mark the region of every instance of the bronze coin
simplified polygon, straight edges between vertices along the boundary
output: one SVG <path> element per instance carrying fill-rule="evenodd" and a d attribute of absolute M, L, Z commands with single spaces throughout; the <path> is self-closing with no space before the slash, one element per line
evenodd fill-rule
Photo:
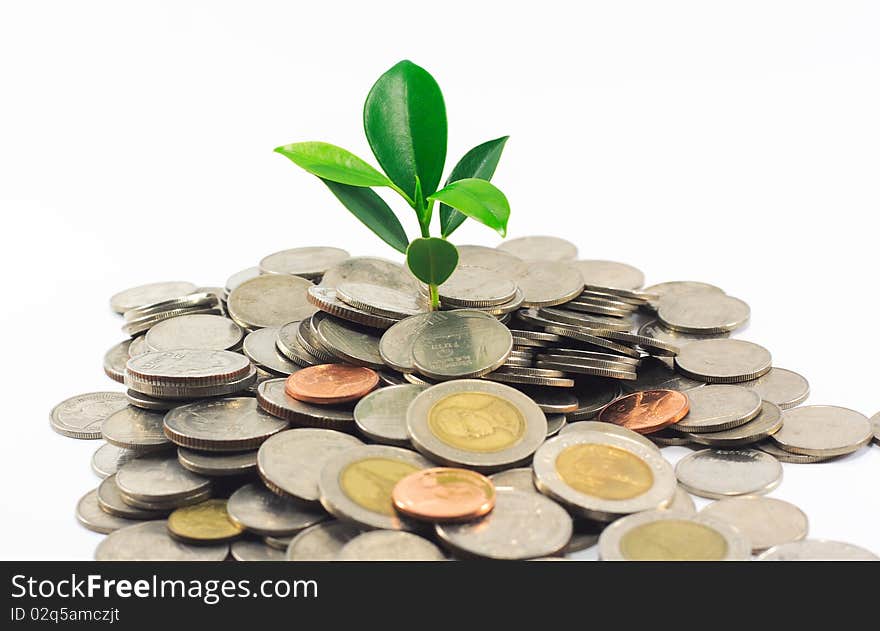
<path fill-rule="evenodd" d="M 287 378 L 285 385 L 285 392 L 294 399 L 315 404 L 336 404 L 355 401 L 366 395 L 378 385 L 379 379 L 378 374 L 370 368 L 339 364 L 323 364 L 296 371 Z"/>
<path fill-rule="evenodd" d="M 601 411 L 598 417 L 598 421 L 613 423 L 642 434 L 648 434 L 659 431 L 681 420 L 689 412 L 689 402 L 686 394 L 672 390 L 658 389 L 636 392 L 621 398 L 609 405 Z"/>
<path fill-rule="evenodd" d="M 397 482 L 392 491 L 392 498 L 395 508 L 406 516 L 421 520 L 435 522 L 467 521 L 480 517 L 491 511 L 495 503 L 495 489 L 491 480 L 479 473 L 467 469 L 440 467 L 416 471 Z"/>

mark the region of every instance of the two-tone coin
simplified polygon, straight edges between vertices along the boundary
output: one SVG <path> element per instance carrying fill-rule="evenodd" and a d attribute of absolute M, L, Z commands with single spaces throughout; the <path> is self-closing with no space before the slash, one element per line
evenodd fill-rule
<path fill-rule="evenodd" d="M 679 460 L 675 468 L 675 473 L 680 484 L 689 492 L 695 495 L 712 499 L 717 499 L 729 496 L 766 494 L 778 486 L 782 480 L 783 470 L 778 460 L 765 452 L 752 449 L 708 449 L 692 453 Z"/>

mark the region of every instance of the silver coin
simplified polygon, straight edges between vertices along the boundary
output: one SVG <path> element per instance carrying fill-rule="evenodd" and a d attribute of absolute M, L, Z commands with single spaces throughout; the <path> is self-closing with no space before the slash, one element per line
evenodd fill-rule
<path fill-rule="evenodd" d="M 490 306 L 483 306 L 478 308 L 483 312 L 498 318 L 502 322 L 508 322 L 510 318 L 510 314 L 522 307 L 524 296 L 523 292 L 517 287 L 513 298 L 506 302 Z"/>
<path fill-rule="evenodd" d="M 540 493 L 534 484 L 533 475 L 533 471 L 531 467 L 521 467 L 517 468 L 507 469 L 490 475 L 489 478 L 498 490 L 507 489 L 528 492 Z"/>
<path fill-rule="evenodd" d="M 356 437 L 336 431 L 324 429 L 300 428 L 279 433 L 265 442 L 259 449 L 257 465 L 260 476 L 269 489 L 280 495 L 288 496 L 308 502 L 315 502 L 319 500 L 318 480 L 324 464 L 339 452 L 363 445 Z"/>
<path fill-rule="evenodd" d="M 216 397 L 238 393 L 248 389 L 255 383 L 258 375 L 257 368 L 249 364 L 247 371 L 242 377 L 217 384 L 197 386 L 193 386 L 177 383 L 150 383 L 138 380 L 132 377 L 127 377 L 127 384 L 130 390 L 146 396 L 151 400 L 162 399 L 172 400 L 172 405 L 165 407 L 173 407 L 190 402 L 187 400 Z M 142 407 L 139 402 L 135 402 L 136 407 Z M 127 394 L 127 398 L 135 400 Z"/>
<path fill-rule="evenodd" d="M 415 397 L 425 390 L 425 386 L 409 384 L 381 388 L 374 391 L 361 399 L 355 407 L 353 412 L 356 425 L 363 434 L 375 442 L 398 446 L 409 446 L 409 440 L 406 422 L 406 412 L 409 405 Z"/>
<path fill-rule="evenodd" d="M 410 404 L 406 412 L 408 433 L 413 444 L 418 450 L 438 462 L 455 466 L 463 466 L 482 471 L 490 471 L 513 466 L 530 458 L 547 436 L 548 428 L 546 417 L 534 401 L 516 389 L 500 384 L 478 380 L 455 380 L 430 387 L 418 395 Z"/>
<path fill-rule="evenodd" d="M 714 383 L 736 383 L 756 379 L 771 370 L 772 358 L 770 352 L 762 346 L 742 340 L 732 339 L 712 339 L 691 343 L 683 348 L 675 360 L 676 369 L 683 374 L 694 379 Z"/>
<path fill-rule="evenodd" d="M 692 494 L 713 499 L 729 496 L 766 494 L 778 486 L 782 479 L 783 471 L 781 464 L 772 456 L 764 452 L 751 449 L 735 449 L 729 450 L 708 449 L 692 453 L 679 460 L 675 468 L 675 472 L 680 484 Z"/>
<path fill-rule="evenodd" d="M 705 382 L 695 380 L 681 374 L 661 360 L 656 358 L 645 358 L 639 366 L 637 380 L 628 382 L 622 384 L 624 391 L 628 393 L 659 389 L 667 389 L 682 392 L 705 386 Z"/>
<path fill-rule="evenodd" d="M 770 371 L 757 379 L 741 383 L 740 385 L 751 389 L 759 394 L 763 400 L 774 403 L 784 410 L 797 406 L 809 397 L 809 385 L 806 379 L 792 371 L 780 368 L 773 367 Z"/>
<path fill-rule="evenodd" d="M 554 555 L 559 552 L 568 544 L 573 532 L 572 519 L 562 507 L 538 493 L 499 489 L 496 495 L 496 505 L 492 511 L 478 520 L 457 524 L 439 524 L 435 526 L 436 534 L 445 544 L 464 555 L 499 560 L 521 560 Z"/>
<path fill-rule="evenodd" d="M 860 413 L 846 408 L 835 406 L 813 405 L 791 409 L 784 412 L 782 428 L 770 437 L 778 446 L 790 452 L 823 457 L 837 456 L 853 453 L 870 442 L 873 437 L 873 428 L 867 417 Z"/>
<path fill-rule="evenodd" d="M 745 496 L 723 499 L 712 503 L 702 509 L 700 514 L 728 524 L 734 527 L 748 539 L 754 554 L 775 546 L 804 539 L 808 530 L 808 520 L 806 514 L 795 505 L 778 499 L 758 496 Z"/>
<path fill-rule="evenodd" d="M 129 358 L 129 349 L 133 340 L 127 340 L 115 345 L 106 352 L 103 359 L 103 369 L 105 374 L 113 380 L 120 383 L 124 383 L 125 366 Z"/>
<path fill-rule="evenodd" d="M 805 539 L 800 541 L 787 543 L 771 548 L 759 556 L 756 560 L 763 561 L 880 561 L 880 557 L 866 549 L 848 543 L 824 540 Z"/>
<path fill-rule="evenodd" d="M 599 541 L 599 557 L 606 561 L 739 561 L 748 560 L 750 556 L 749 543 L 745 537 L 726 523 L 701 515 L 692 515 L 666 510 L 658 510 L 630 515 L 613 523 L 603 531 Z"/>
<path fill-rule="evenodd" d="M 561 554 L 566 555 L 588 549 L 596 545 L 602 532 L 608 524 L 587 520 L 579 519 L 573 521 L 573 533 L 569 542 L 561 552 Z M 561 560 L 570 560 L 558 557 L 549 557 Z"/>
<path fill-rule="evenodd" d="M 244 333 L 241 327 L 231 320 L 222 316 L 207 314 L 194 314 L 171 318 L 155 325 L 145 335 L 146 344 L 151 351 L 168 351 L 182 349 L 228 350 L 237 347 L 242 341 Z"/>
<path fill-rule="evenodd" d="M 682 434 L 668 428 L 659 431 L 650 433 L 650 441 L 659 447 L 674 446 L 681 446 L 690 448 L 695 450 L 702 448 L 692 441 L 689 434 Z"/>
<path fill-rule="evenodd" d="M 221 561 L 225 559 L 229 550 L 228 544 L 190 545 L 172 538 L 168 532 L 166 520 L 141 523 L 118 530 L 108 535 L 97 547 L 94 558 L 98 561 Z"/>
<path fill-rule="evenodd" d="M 312 319 L 322 346 L 338 359 L 351 364 L 378 369 L 385 368 L 385 364 L 379 352 L 379 337 L 375 336 L 374 332 L 324 313 L 317 313 Z"/>
<path fill-rule="evenodd" d="M 546 331 L 558 335 L 567 339 L 571 339 L 596 349 L 609 350 L 634 359 L 641 358 L 641 354 L 636 350 L 630 347 L 596 335 L 596 330 L 570 325 L 560 325 L 548 321 L 543 325 Z M 526 314 L 521 311 L 517 311 L 517 317 L 522 318 L 532 318 L 531 314 Z"/>
<path fill-rule="evenodd" d="M 448 313 L 446 318 L 429 326 L 421 327 L 412 344 L 412 361 L 419 373 L 435 379 L 455 379 L 482 376 L 494 370 L 503 364 L 512 349 L 512 337 L 508 328 L 492 317 L 478 311 L 462 310 Z"/>
<path fill-rule="evenodd" d="M 459 265 L 465 265 L 489 269 L 507 275 L 517 276 L 525 271 L 528 264 L 519 257 L 499 249 L 475 245 L 458 245 L 459 259 Z"/>
<path fill-rule="evenodd" d="M 240 326 L 250 329 L 281 326 L 289 322 L 302 320 L 314 313 L 316 309 L 308 300 L 308 289 L 313 286 L 311 282 L 294 276 L 266 274 L 244 282 L 230 293 L 227 305 L 229 316 Z"/>
<path fill-rule="evenodd" d="M 618 380 L 587 377 L 579 377 L 575 383 L 574 393 L 578 399 L 578 409 L 568 415 L 569 421 L 579 421 L 591 419 L 597 415 L 602 409 L 615 400 L 623 393 Z"/>
<path fill-rule="evenodd" d="M 642 325 L 638 330 L 638 334 L 643 336 L 652 338 L 661 342 L 672 344 L 679 348 L 692 342 L 708 339 L 727 338 L 731 333 L 725 332 L 713 334 L 703 335 L 681 332 L 668 329 L 655 319 Z"/>
<path fill-rule="evenodd" d="M 532 399 L 545 414 L 567 414 L 576 411 L 580 405 L 578 398 L 571 392 L 555 388 L 547 388 L 536 386 L 523 386 L 518 389 Z"/>
<path fill-rule="evenodd" d="M 259 266 L 262 274 L 273 274 L 302 276 L 309 279 L 315 279 L 321 276 L 329 269 L 337 265 L 351 256 L 347 251 L 333 247 L 300 247 L 277 252 L 264 257 L 260 262 Z"/>
<path fill-rule="evenodd" d="M 577 257 L 577 246 L 567 240 L 551 236 L 527 236 L 514 239 L 508 239 L 500 244 L 497 249 L 506 252 L 524 260 L 561 261 L 571 261 Z"/>
<path fill-rule="evenodd" d="M 227 295 L 244 282 L 260 275 L 260 268 L 255 266 L 243 270 L 234 274 L 227 279 L 224 287 Z"/>
<path fill-rule="evenodd" d="M 110 514 L 101 509 L 97 499 L 97 490 L 93 490 L 81 498 L 77 504 L 76 511 L 77 520 L 86 528 L 93 531 L 104 534 L 108 534 L 114 531 L 137 523 L 137 521 L 128 519 Z"/>
<path fill-rule="evenodd" d="M 295 535 L 294 536 L 280 537 L 263 537 L 263 542 L 269 547 L 275 550 L 281 551 L 282 553 L 286 552 L 289 545 Z"/>
<path fill-rule="evenodd" d="M 236 561 L 245 562 L 276 562 L 285 561 L 285 553 L 262 542 L 247 540 L 233 541 L 230 547 L 230 554 Z"/>
<path fill-rule="evenodd" d="M 303 321 L 292 321 L 278 328 L 266 328 L 269 330 L 277 330 L 277 335 L 275 343 L 277 349 L 281 354 L 292 362 L 304 366 L 316 365 L 324 362 L 318 357 L 314 355 L 300 340 L 300 331 Z"/>
<path fill-rule="evenodd" d="M 325 272 L 319 285 L 334 288 L 345 282 L 362 282 L 369 283 L 411 294 L 418 293 L 418 282 L 404 266 L 394 262 L 379 258 L 369 257 L 353 257 L 339 263 Z"/>
<path fill-rule="evenodd" d="M 585 284 L 590 285 L 634 290 L 642 287 L 644 283 L 644 274 L 636 268 L 627 264 L 613 261 L 601 260 L 577 260 L 572 263 L 582 274 Z"/>
<path fill-rule="evenodd" d="M 419 470 L 431 467 L 431 463 L 416 452 L 398 447 L 374 445 L 365 445 L 334 453 L 324 463 L 318 481 L 321 503 L 326 510 L 337 518 L 353 523 L 362 528 L 398 530 L 412 530 L 417 527 L 410 521 L 399 516 L 395 511 L 391 497 L 392 489 L 400 479 Z"/>
<path fill-rule="evenodd" d="M 507 359 L 503 365 L 504 366 L 528 367 L 532 367 L 532 360 L 523 357 L 515 356 L 511 354 Z"/>
<path fill-rule="evenodd" d="M 623 380 L 634 381 L 637 379 L 637 374 L 626 367 L 604 367 L 593 360 L 574 358 L 566 362 L 541 360 L 535 362 L 535 367 L 546 369 L 556 370 L 566 373 L 584 374 L 589 375 Z"/>
<path fill-rule="evenodd" d="M 163 432 L 163 413 L 150 411 L 131 406 L 127 406 L 108 417 L 102 425 L 102 437 L 109 443 L 118 447 L 130 449 L 150 449 L 168 446 L 170 442 Z"/>
<path fill-rule="evenodd" d="M 68 437 L 80 439 L 100 439 L 102 423 L 112 414 L 128 406 L 128 402 L 124 394 L 116 392 L 94 392 L 74 396 L 60 403 L 53 408 L 50 415 L 50 425 L 54 431 Z"/>
<path fill-rule="evenodd" d="M 269 414 L 288 421 L 295 426 L 334 429 L 339 429 L 345 431 L 354 431 L 354 417 L 352 407 L 348 405 L 318 405 L 299 401 L 286 394 L 285 387 L 285 379 L 274 379 L 265 381 L 258 386 L 256 396 L 259 406 Z"/>
<path fill-rule="evenodd" d="M 286 376 L 298 370 L 300 366 L 289 359 L 279 351 L 276 345 L 279 329 L 275 327 L 268 327 L 251 332 L 245 337 L 242 347 L 243 353 L 258 367 L 277 376 Z"/>
<path fill-rule="evenodd" d="M 145 502 L 159 502 L 170 501 L 203 492 L 212 486 L 209 479 L 191 472 L 183 468 L 178 461 L 175 453 L 158 455 L 149 454 L 131 461 L 120 467 L 115 477 L 116 484 L 122 494 L 131 498 Z"/>
<path fill-rule="evenodd" d="M 725 430 L 701 433 L 682 432 L 682 436 L 695 443 L 717 447 L 731 447 L 749 445 L 758 442 L 779 431 L 783 423 L 782 411 L 775 404 L 765 401 L 761 403 L 760 413 L 753 419 L 744 424 Z M 677 424 L 670 429 L 679 431 Z"/>
<path fill-rule="evenodd" d="M 530 368 L 502 365 L 499 369 L 483 376 L 482 379 L 506 384 L 519 385 L 530 385 L 546 387 L 572 388 L 575 382 L 565 373 L 555 370 L 548 370 L 541 368 Z"/>
<path fill-rule="evenodd" d="M 679 295 L 704 291 L 724 294 L 724 291 L 716 286 L 707 283 L 695 281 L 669 281 L 645 287 L 644 292 L 654 294 L 660 299 L 668 295 Z"/>
<path fill-rule="evenodd" d="M 212 492 L 211 487 L 207 489 L 188 495 L 171 499 L 154 500 L 146 500 L 133 497 L 120 490 L 119 494 L 122 500 L 130 506 L 150 511 L 159 511 L 165 514 L 173 511 L 178 508 L 189 506 L 201 503 L 211 498 Z"/>
<path fill-rule="evenodd" d="M 697 511 L 692 497 L 685 489 L 678 485 L 675 493 L 670 503 L 663 510 L 670 510 L 682 514 L 695 515 Z"/>
<path fill-rule="evenodd" d="M 530 261 L 526 272 L 515 277 L 515 281 L 524 295 L 523 305 L 529 307 L 537 307 L 558 305 L 569 301 L 576 297 L 583 289 L 584 284 L 580 271 L 569 262 L 542 260 L 544 261 Z"/>
<path fill-rule="evenodd" d="M 228 351 L 196 349 L 182 349 L 180 350 L 151 352 L 129 359 L 126 369 L 126 383 L 131 389 L 133 384 L 165 386 L 179 385 L 193 388 L 206 387 L 227 383 L 245 377 L 252 369 L 250 362 L 247 358 L 240 354 Z"/>
<path fill-rule="evenodd" d="M 91 460 L 91 468 L 100 478 L 105 478 L 116 473 L 119 467 L 127 462 L 136 458 L 144 453 L 140 451 L 131 449 L 121 448 L 111 444 L 104 444 L 95 451 Z"/>
<path fill-rule="evenodd" d="M 584 420 L 570 423 L 560 430 L 560 436 L 565 436 L 573 434 L 577 432 L 598 432 L 613 435 L 633 441 L 655 451 L 659 454 L 660 452 L 657 446 L 645 436 L 621 426 L 611 423 L 599 421 Z"/>
<path fill-rule="evenodd" d="M 309 302 L 321 310 L 342 319 L 379 329 L 387 329 L 399 320 L 390 318 L 359 309 L 344 302 L 337 297 L 335 288 L 314 286 L 309 288 L 307 298 Z"/>
<path fill-rule="evenodd" d="M 634 358 L 615 354 L 577 349 L 553 347 L 548 349 L 541 349 L 535 357 L 540 358 L 548 358 L 561 359 L 562 357 L 577 358 L 623 365 L 628 369 L 633 370 L 641 364 L 642 360 L 639 358 Z"/>
<path fill-rule="evenodd" d="M 129 326 L 133 329 L 139 328 L 145 330 L 159 321 L 185 313 L 193 311 L 219 308 L 219 299 L 213 292 L 200 292 L 196 290 L 194 292 L 142 306 L 126 311 L 123 316 Z M 137 331 L 132 330 L 131 334 L 134 335 Z"/>
<path fill-rule="evenodd" d="M 656 447 L 647 447 L 631 439 L 604 432 L 576 431 L 548 440 L 535 453 L 533 464 L 536 485 L 541 492 L 560 502 L 580 516 L 593 520 L 607 522 L 626 514 L 665 507 L 671 500 L 677 487 L 672 467 L 660 454 Z"/>
<path fill-rule="evenodd" d="M 650 355 L 667 357 L 679 354 L 679 345 L 668 343 L 648 337 L 626 331 L 610 330 L 596 330 L 594 335 L 626 344 L 638 346 Z"/>
<path fill-rule="evenodd" d="M 459 264 L 452 275 L 439 287 L 439 295 L 442 302 L 447 305 L 462 307 L 483 307 L 503 304 L 513 299 L 516 294 L 517 284 L 508 276 L 498 271 L 485 268 Z"/>
<path fill-rule="evenodd" d="M 141 520 L 158 519 L 168 512 L 167 510 L 152 511 L 135 507 L 127 503 L 123 498 L 116 483 L 115 474 L 109 476 L 102 481 L 97 490 L 97 500 L 101 509 L 108 514 L 133 520 Z"/>
<path fill-rule="evenodd" d="M 288 422 L 267 413 L 259 407 L 256 399 L 249 397 L 238 397 L 200 401 L 176 408 L 168 412 L 164 418 L 164 430 L 169 439 L 179 446 L 206 451 L 242 451 L 255 449 L 271 436 L 286 429 Z"/>
<path fill-rule="evenodd" d="M 880 412 L 871 418 L 871 422 L 873 431 L 873 438 L 875 443 L 880 444 Z"/>
<path fill-rule="evenodd" d="M 422 329 L 446 322 L 449 318 L 449 314 L 442 312 L 430 312 L 406 318 L 395 324 L 384 332 L 379 342 L 379 352 L 384 362 L 389 366 L 403 373 L 415 371 L 412 356 L 413 343 L 415 338 Z"/>
<path fill-rule="evenodd" d="M 589 314 L 577 311 L 571 311 L 566 308 L 540 307 L 537 311 L 537 315 L 559 325 L 582 327 L 589 329 L 613 330 L 628 331 L 632 326 L 632 322 L 626 318 L 611 317 Z"/>
<path fill-rule="evenodd" d="M 701 292 L 662 297 L 658 304 L 658 320 L 670 328 L 689 333 L 713 333 L 734 331 L 745 324 L 750 316 L 750 308 L 746 303 L 736 298 L 715 292 Z"/>
<path fill-rule="evenodd" d="M 211 477 L 218 477 L 246 475 L 256 471 L 257 452 L 255 450 L 240 452 L 201 452 L 184 448 L 178 448 L 177 452 L 178 460 L 182 466 L 188 470 L 201 475 Z"/>
<path fill-rule="evenodd" d="M 547 438 L 557 435 L 567 424 L 567 420 L 565 414 L 546 414 L 547 424 Z"/>
<path fill-rule="evenodd" d="M 296 332 L 297 343 L 305 350 L 308 355 L 317 359 L 319 363 L 334 363 L 338 361 L 337 357 L 331 353 L 318 336 L 315 318 L 317 314 L 299 322 Z"/>
<path fill-rule="evenodd" d="M 723 385 L 717 384 L 695 389 L 688 394 L 689 410 L 686 416 L 675 424 L 675 430 L 697 433 L 722 431 L 740 426 L 755 418 L 761 411 L 762 399 L 756 392 L 736 385 Z"/>
<path fill-rule="evenodd" d="M 307 505 L 273 493 L 261 484 L 252 483 L 241 487 L 230 496 L 227 505 L 227 509 L 230 519 L 235 523 L 251 532 L 259 535 L 281 537 L 292 535 L 308 527 L 327 519 L 327 514 L 319 508 Z"/>
<path fill-rule="evenodd" d="M 753 444 L 754 447 L 775 457 L 781 462 L 796 464 L 810 464 L 832 460 L 836 457 L 813 456 L 793 453 L 780 448 L 769 438 Z"/>
<path fill-rule="evenodd" d="M 132 339 L 129 348 L 129 358 L 135 357 L 150 351 L 146 344 L 145 336 L 142 335 Z M 124 365 L 123 367 L 123 374 L 124 372 Z"/>
<path fill-rule="evenodd" d="M 438 547 L 426 539 L 412 533 L 392 530 L 375 530 L 358 535 L 343 546 L 337 557 L 337 561 L 445 561 L 445 555 Z"/>
<path fill-rule="evenodd" d="M 112 296 L 110 300 L 111 309 L 118 313 L 122 313 L 149 304 L 178 297 L 192 292 L 197 288 L 193 283 L 180 281 L 168 281 L 147 284 L 127 289 Z"/>
<path fill-rule="evenodd" d="M 206 298 L 203 303 L 190 307 L 161 311 L 155 314 L 128 320 L 122 328 L 123 332 L 133 337 L 148 331 L 156 325 L 164 321 L 185 315 L 200 314 L 213 314 L 222 315 L 223 311 L 219 301 L 213 294 L 204 294 Z"/>
<path fill-rule="evenodd" d="M 331 520 L 308 528 L 298 534 L 291 540 L 285 555 L 288 561 L 335 561 L 339 553 L 347 542 L 360 535 L 362 531 L 353 525 L 339 520 Z"/>
<path fill-rule="evenodd" d="M 613 316 L 619 318 L 629 318 L 638 309 L 634 305 L 630 305 L 625 303 L 611 303 L 613 302 L 598 299 L 584 298 L 582 293 L 579 297 L 563 305 L 566 311 L 571 311 L 580 312 L 594 316 Z"/>
<path fill-rule="evenodd" d="M 405 292 L 371 283 L 346 281 L 336 286 L 336 295 L 338 299 L 356 308 L 389 318 L 400 319 L 423 312 L 428 310 L 424 301 L 417 292 Z"/>

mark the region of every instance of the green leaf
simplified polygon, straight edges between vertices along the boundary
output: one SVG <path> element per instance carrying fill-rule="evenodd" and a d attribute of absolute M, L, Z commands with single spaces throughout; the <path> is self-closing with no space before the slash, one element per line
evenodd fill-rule
<path fill-rule="evenodd" d="M 301 142 L 278 147 L 274 151 L 283 155 L 310 173 L 323 179 L 344 184 L 363 187 L 378 186 L 389 186 L 390 182 L 387 177 L 367 163 L 347 150 L 331 144 L 322 142 Z"/>
<path fill-rule="evenodd" d="M 445 184 L 448 184 L 466 178 L 477 178 L 485 180 L 491 180 L 509 135 L 488 141 L 473 148 L 465 154 L 453 169 Z M 466 215 L 445 204 L 440 205 L 441 232 L 444 237 L 451 235 L 466 219 Z"/>
<path fill-rule="evenodd" d="M 369 92 L 364 105 L 364 129 L 374 155 L 389 178 L 414 201 L 415 197 L 415 177 L 419 176 L 425 196 L 437 191 L 444 167 L 447 145 L 447 124 L 444 100 L 438 84 L 427 71 L 405 59 L 395 65 L 380 77 Z"/>
<path fill-rule="evenodd" d="M 453 272 L 458 262 L 458 252 L 454 245 L 444 239 L 433 237 L 416 239 L 411 242 L 406 253 L 408 267 L 419 280 L 430 285 L 439 285 L 446 281 Z"/>
<path fill-rule="evenodd" d="M 322 178 L 322 180 L 345 207 L 372 231 L 390 246 L 402 253 L 406 253 L 409 241 L 403 228 L 395 214 L 383 199 L 371 189 L 327 180 Z"/>
<path fill-rule="evenodd" d="M 496 187 L 485 180 L 474 178 L 466 178 L 452 183 L 429 197 L 430 201 L 436 200 L 444 203 L 456 209 L 466 215 L 497 231 L 502 237 L 506 236 L 507 224 L 510 212 L 509 204 L 504 194 Z"/>

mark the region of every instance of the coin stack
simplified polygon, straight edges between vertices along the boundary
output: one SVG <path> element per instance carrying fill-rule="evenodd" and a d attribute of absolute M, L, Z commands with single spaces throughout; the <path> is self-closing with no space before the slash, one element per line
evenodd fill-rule
<path fill-rule="evenodd" d="M 126 339 L 104 354 L 104 372 L 128 391 L 78 394 L 51 410 L 52 429 L 75 439 L 103 439 L 91 462 L 102 483 L 79 501 L 76 513 L 83 526 L 108 535 L 96 549 L 97 560 L 333 560 L 556 559 L 597 544 L 599 558 L 612 560 L 877 559 L 872 553 L 846 543 L 808 539 L 807 517 L 795 505 L 765 496 L 782 481 L 782 463 L 808 463 L 840 458 L 880 439 L 880 420 L 837 406 L 800 406 L 810 394 L 806 379 L 773 363 L 770 352 L 760 345 L 729 337 L 751 317 L 748 304 L 705 282 L 675 281 L 644 287 L 643 272 L 620 262 L 577 259 L 577 247 L 561 238 L 536 236 L 510 240 L 498 247 L 460 246 L 460 266 L 439 289 L 440 310 L 430 311 L 427 289 L 400 264 L 326 247 L 295 248 L 266 256 L 257 266 L 232 275 L 222 288 L 167 281 L 128 289 L 111 297 L 112 310 L 123 314 Z M 660 449 L 674 444 L 694 451 L 671 466 Z M 697 513 L 692 495 L 716 500 Z"/>

